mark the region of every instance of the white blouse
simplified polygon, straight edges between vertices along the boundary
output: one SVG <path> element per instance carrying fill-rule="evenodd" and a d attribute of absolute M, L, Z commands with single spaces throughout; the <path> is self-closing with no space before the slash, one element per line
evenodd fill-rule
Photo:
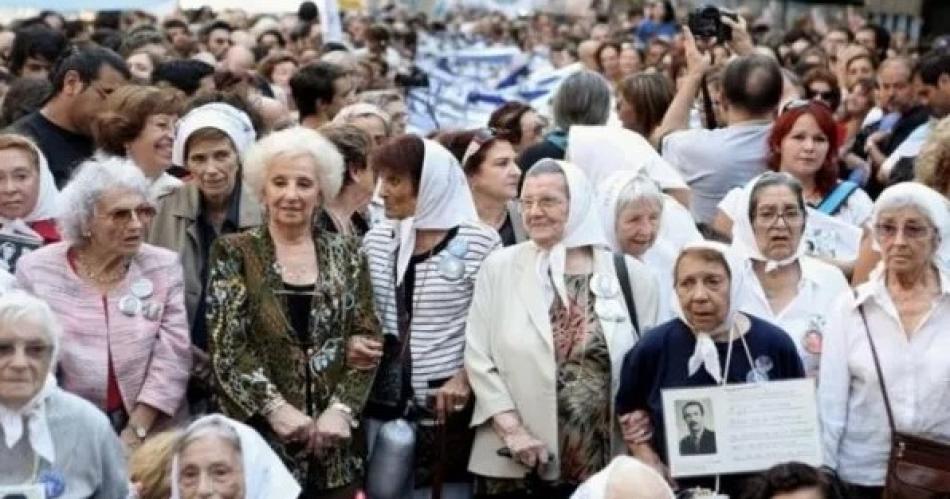
<path fill-rule="evenodd" d="M 819 414 L 822 425 L 822 440 L 826 464 L 836 469 L 844 481 L 867 486 L 880 486 L 884 483 L 891 438 L 886 411 L 865 328 L 857 307 L 863 305 L 878 354 L 898 430 L 950 444 L 950 359 L 946 356 L 950 349 L 950 274 L 940 269 L 940 293 L 917 329 L 909 334 L 904 331 L 895 306 L 887 290 L 883 273 L 878 273 L 868 282 L 857 288 L 857 301 L 850 292 L 838 296 L 825 338 L 818 387 Z"/>
<path fill-rule="evenodd" d="M 814 377 L 818 372 L 822 342 L 825 337 L 830 317 L 837 312 L 833 307 L 837 297 L 845 292 L 850 292 L 848 283 L 838 268 L 812 257 L 804 256 L 799 259 L 801 270 L 801 278 L 798 284 L 798 293 L 790 303 L 778 313 L 774 312 L 756 275 L 750 260 L 746 260 L 744 267 L 746 285 L 741 292 L 739 300 L 739 310 L 768 321 L 785 331 L 796 345 L 807 375 Z"/>

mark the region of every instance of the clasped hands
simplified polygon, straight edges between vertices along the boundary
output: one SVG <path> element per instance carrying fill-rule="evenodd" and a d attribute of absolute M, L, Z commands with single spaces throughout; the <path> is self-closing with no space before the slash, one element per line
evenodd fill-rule
<path fill-rule="evenodd" d="M 285 403 L 266 416 L 269 424 L 280 440 L 286 443 L 298 443 L 304 445 L 307 453 L 315 455 L 322 455 L 329 449 L 337 446 L 351 438 L 351 417 L 342 411 L 331 407 L 327 409 L 315 420 L 289 404 Z"/>

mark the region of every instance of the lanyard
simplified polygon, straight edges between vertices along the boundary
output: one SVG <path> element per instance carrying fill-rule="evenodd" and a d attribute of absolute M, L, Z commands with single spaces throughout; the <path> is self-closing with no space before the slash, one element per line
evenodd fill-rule
<path fill-rule="evenodd" d="M 735 321 L 732 327 L 730 327 L 729 338 L 729 342 L 723 374 L 720 386 L 725 386 L 729 375 L 729 369 L 731 362 L 731 357 L 736 326 Z M 744 334 L 740 334 L 739 338 L 742 343 L 745 352 L 751 369 L 756 369 L 752 359 L 751 352 L 745 339 Z M 720 484 L 721 475 L 717 474 L 715 477 L 715 493 L 719 494 L 721 483 Z"/>

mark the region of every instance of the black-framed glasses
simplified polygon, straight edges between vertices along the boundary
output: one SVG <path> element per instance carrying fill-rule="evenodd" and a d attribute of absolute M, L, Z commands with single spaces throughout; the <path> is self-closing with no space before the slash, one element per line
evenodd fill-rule
<path fill-rule="evenodd" d="M 772 227 L 781 218 L 786 226 L 790 227 L 800 225 L 804 219 L 804 212 L 798 208 L 793 208 L 782 211 L 776 210 L 767 210 L 757 211 L 754 215 L 756 221 L 767 227 Z"/>

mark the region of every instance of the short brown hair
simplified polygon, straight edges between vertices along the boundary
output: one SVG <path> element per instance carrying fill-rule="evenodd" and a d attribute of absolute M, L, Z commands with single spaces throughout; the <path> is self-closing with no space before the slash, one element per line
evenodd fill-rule
<path fill-rule="evenodd" d="M 150 116 L 157 114 L 166 114 L 179 115 L 184 102 L 184 95 L 176 89 L 136 85 L 127 85 L 117 89 L 106 99 L 104 112 L 97 117 L 93 127 L 93 133 L 97 146 L 107 153 L 119 156 L 125 156 L 126 152 L 125 148 L 126 144 L 133 141 L 141 132 Z"/>
<path fill-rule="evenodd" d="M 10 133 L 0 134 L 0 150 L 13 149 L 17 149 L 26 153 L 32 163 L 33 167 L 39 171 L 40 158 L 36 146 L 32 140 L 22 135 Z"/>
<path fill-rule="evenodd" d="M 373 150 L 373 139 L 369 134 L 357 126 L 345 124 L 334 124 L 321 127 L 318 131 L 335 146 L 343 157 L 345 166 L 343 174 L 343 186 L 345 187 L 353 182 L 349 172 L 351 168 L 357 171 L 364 171 L 368 165 L 368 158 Z"/>
<path fill-rule="evenodd" d="M 679 276 L 679 267 L 685 256 L 695 256 L 708 263 L 718 263 L 723 267 L 730 280 L 733 278 L 731 270 L 725 257 L 722 253 L 710 248 L 697 247 L 693 248 L 686 248 L 681 251 L 675 262 L 674 269 L 674 287 Z"/>
<path fill-rule="evenodd" d="M 674 85 L 667 76 L 661 73 L 637 73 L 624 78 L 620 84 L 619 89 L 623 99 L 635 109 L 635 131 L 648 138 L 651 133 L 660 125 L 667 110 L 672 102 L 674 95 Z"/>
<path fill-rule="evenodd" d="M 419 136 L 406 134 L 395 138 L 376 148 L 370 157 L 370 164 L 381 174 L 386 173 L 409 177 L 412 185 L 414 194 L 418 194 L 421 181 L 423 164 L 425 157 L 425 144 Z"/>
<path fill-rule="evenodd" d="M 277 65 L 287 62 L 293 62 L 294 64 L 299 66 L 298 58 L 291 53 L 286 51 L 279 51 L 266 56 L 258 65 L 257 72 L 270 83 L 271 75 Z"/>

